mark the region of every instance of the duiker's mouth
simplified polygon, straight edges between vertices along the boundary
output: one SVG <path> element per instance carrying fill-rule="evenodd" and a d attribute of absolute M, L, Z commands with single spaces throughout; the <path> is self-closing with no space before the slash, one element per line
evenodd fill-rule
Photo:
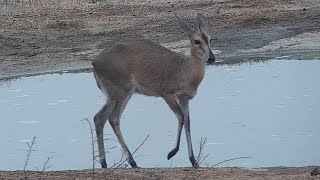
<path fill-rule="evenodd" d="M 212 65 L 215 61 L 215 57 L 210 48 L 209 51 L 210 49 L 209 53 L 209 57 L 207 61 L 208 66 L 209 65 Z"/>
<path fill-rule="evenodd" d="M 212 53 L 212 57 L 211 55 L 207 61 L 207 65 L 212 65 L 215 61 L 215 57 Z"/>

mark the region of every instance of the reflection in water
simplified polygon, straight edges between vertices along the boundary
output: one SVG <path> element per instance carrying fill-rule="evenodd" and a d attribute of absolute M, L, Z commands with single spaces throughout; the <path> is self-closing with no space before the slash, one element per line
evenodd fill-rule
<path fill-rule="evenodd" d="M 249 167 L 318 165 L 320 161 L 319 153 L 320 149 L 320 143 L 316 143 L 320 138 L 320 86 L 319 82 L 320 72 L 320 61 L 282 61 L 278 60 L 264 63 L 248 64 L 229 66 L 218 66 L 209 68 L 197 95 L 191 103 L 191 124 L 194 148 L 197 153 L 201 137 L 209 138 L 204 153 L 211 153 L 206 162 L 209 166 L 226 159 L 243 156 L 249 156 L 253 159 L 244 159 L 225 163 L 220 166 L 242 166 Z M 26 143 L 32 141 L 33 135 L 37 137 L 35 148 L 37 151 L 33 152 L 29 164 L 30 169 L 41 168 L 48 157 L 55 155 L 51 161 L 52 169 L 82 169 L 91 167 L 91 152 L 90 131 L 87 123 L 81 120 L 85 118 L 92 120 L 94 115 L 104 103 L 105 98 L 97 88 L 92 73 L 79 74 L 47 75 L 34 77 L 22 78 L 0 87 L 0 113 L 1 117 L 0 136 L 1 147 L 0 160 L 0 170 L 17 170 L 23 168 L 27 146 Z M 150 137 L 134 156 L 141 167 L 168 166 L 190 166 L 184 136 L 180 150 L 171 162 L 166 160 L 167 153 L 173 148 L 176 136 L 177 121 L 175 116 L 166 105 L 162 99 L 135 95 L 129 102 L 121 120 L 123 134 L 132 152 L 149 133 Z M 108 161 L 110 165 L 121 158 L 120 148 L 110 126 L 106 126 L 105 135 Z"/>

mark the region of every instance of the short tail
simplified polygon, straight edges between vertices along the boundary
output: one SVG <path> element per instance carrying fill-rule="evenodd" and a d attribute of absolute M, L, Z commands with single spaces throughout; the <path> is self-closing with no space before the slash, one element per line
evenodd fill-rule
<path fill-rule="evenodd" d="M 95 70 L 95 63 L 93 60 L 92 64 L 93 68 L 93 72 L 97 85 L 100 90 L 101 90 L 101 88 L 99 84 L 99 82 L 96 71 Z"/>

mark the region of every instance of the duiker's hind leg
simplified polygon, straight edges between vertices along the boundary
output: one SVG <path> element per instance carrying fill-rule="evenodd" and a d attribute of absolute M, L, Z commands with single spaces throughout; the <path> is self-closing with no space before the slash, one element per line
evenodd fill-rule
<path fill-rule="evenodd" d="M 109 121 L 120 144 L 123 151 L 124 152 L 127 159 L 132 168 L 138 168 L 138 167 L 132 156 L 131 152 L 129 150 L 125 142 L 120 129 L 120 119 L 123 112 L 129 100 L 132 96 L 134 92 L 134 90 L 131 90 L 117 89 L 116 102 L 115 106 L 111 114 Z"/>
<path fill-rule="evenodd" d="M 99 158 L 102 168 L 107 168 L 106 158 L 105 156 L 104 141 L 103 132 L 104 126 L 107 120 L 108 120 L 115 105 L 115 100 L 111 97 L 109 97 L 106 104 L 105 104 L 99 112 L 95 115 L 94 120 L 96 132 L 97 137 L 99 154 Z"/>

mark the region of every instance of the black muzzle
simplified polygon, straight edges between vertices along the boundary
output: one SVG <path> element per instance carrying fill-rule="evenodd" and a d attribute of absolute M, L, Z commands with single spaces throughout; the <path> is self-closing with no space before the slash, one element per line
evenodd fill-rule
<path fill-rule="evenodd" d="M 209 59 L 208 57 L 207 63 L 208 65 L 212 65 L 215 61 L 215 57 L 211 50 L 210 49 L 209 55 Z"/>

